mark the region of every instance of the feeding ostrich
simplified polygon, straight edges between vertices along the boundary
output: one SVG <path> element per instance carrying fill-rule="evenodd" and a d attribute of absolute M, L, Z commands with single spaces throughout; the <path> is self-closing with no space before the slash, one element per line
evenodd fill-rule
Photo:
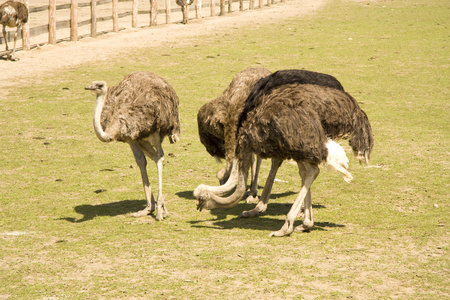
<path fill-rule="evenodd" d="M 243 110 L 245 101 L 256 82 L 261 79 L 271 74 L 271 72 L 263 68 L 248 68 L 238 73 L 234 78 L 221 96 L 203 105 L 198 112 L 197 117 L 199 137 L 201 142 L 205 147 L 208 153 L 219 161 L 224 158 L 227 166 L 218 172 L 217 176 L 221 184 L 225 183 L 229 177 L 232 166 L 232 161 L 234 157 L 236 142 L 236 133 L 238 117 Z M 257 193 L 257 175 L 261 159 L 258 158 L 258 164 L 252 164 L 252 181 L 249 193 L 249 197 L 254 197 Z"/>
<path fill-rule="evenodd" d="M 330 139 L 349 137 L 349 143 L 355 155 L 361 162 L 368 163 L 373 146 L 373 137 L 371 127 L 366 114 L 360 108 L 355 99 L 345 92 L 336 89 L 314 85 L 288 84 L 273 89 L 270 93 L 254 99 L 252 104 L 247 102 L 238 125 L 238 139 L 236 153 L 238 169 L 238 181 L 235 191 L 229 197 L 221 197 L 209 191 L 202 190 L 195 195 L 197 199 L 197 206 L 198 210 L 235 206 L 245 191 L 246 174 L 250 165 L 251 154 L 255 153 L 263 158 L 272 158 L 272 164 L 280 165 L 284 159 L 293 159 L 297 163 L 302 181 L 302 187 L 286 218 L 285 223 L 280 230 L 271 233 L 271 236 L 283 236 L 288 235 L 294 231 L 308 231 L 314 226 L 310 187 L 319 173 L 319 164 L 335 157 L 345 161 L 346 157 L 341 147 L 337 147 L 338 153 L 334 151 L 337 144 L 329 143 Z M 294 222 L 301 212 L 304 206 L 304 217 L 303 224 L 294 228 Z M 270 188 L 265 185 L 263 195 L 267 187 L 270 193 Z"/>
<path fill-rule="evenodd" d="M 188 6 L 194 3 L 194 0 L 176 0 L 177 5 L 181 6 L 181 9 L 183 17 L 182 23 L 185 24 L 189 23 L 188 22 Z"/>
<path fill-rule="evenodd" d="M 3 35 L 7 53 L 7 58 L 13 61 L 19 60 L 14 58 L 15 51 L 16 47 L 16 43 L 19 31 L 22 29 L 23 24 L 28 23 L 28 8 L 23 3 L 11 1 L 8 1 L 0 5 L 0 23 L 3 27 Z M 11 27 L 17 27 L 16 31 L 14 35 L 14 46 L 11 54 L 9 49 L 7 39 L 6 26 Z"/>
<path fill-rule="evenodd" d="M 312 84 L 330 87 L 340 90 L 344 90 L 340 82 L 334 77 L 330 75 L 306 70 L 281 70 L 262 78 L 256 82 L 247 99 L 237 103 L 236 110 L 231 110 L 231 116 L 226 114 L 229 106 L 224 106 L 220 109 L 213 103 L 221 97 L 204 105 L 199 112 L 198 118 L 200 139 L 211 155 L 218 157 L 217 153 L 221 153 L 223 146 L 223 124 L 229 123 L 230 133 L 236 133 L 237 126 L 236 113 L 240 114 L 243 110 L 244 104 L 248 106 L 257 98 L 264 94 L 268 94 L 272 89 L 278 86 L 291 83 L 306 84 Z M 229 145 L 227 151 L 227 167 L 218 174 L 220 183 L 224 184 L 227 180 L 231 172 L 233 164 L 232 163 L 236 146 L 236 136 L 226 135 L 226 141 Z M 238 174 L 234 172 L 235 177 L 224 185 L 217 187 L 212 187 L 204 185 L 200 185 L 195 191 L 196 194 L 200 193 L 202 189 L 212 191 L 217 195 L 222 195 L 232 190 L 235 186 Z M 247 202 L 257 196 L 257 188 L 259 167 L 262 159 L 258 156 L 256 164 L 252 164 L 252 181 L 251 188 L 248 194 Z M 276 170 L 272 170 L 269 177 L 270 182 L 265 185 L 272 186 Z M 240 217 L 248 217 L 255 216 L 256 211 L 244 212 Z M 340 171 L 348 173 L 347 180 L 352 177 L 344 168 Z M 268 199 L 271 191 L 267 191 L 263 194 Z M 262 210 L 261 202 L 257 204 L 258 209 Z M 233 92 L 233 82 L 229 88 Z M 272 162 L 272 169 L 277 165 Z M 216 118 L 221 118 L 221 122 L 217 121 Z M 249 73 L 251 69 L 242 72 Z M 240 77 L 239 73 L 234 80 Z M 249 106 L 247 110 L 253 109 Z"/>
<path fill-rule="evenodd" d="M 126 76 L 118 85 L 108 88 L 104 81 L 96 81 L 84 89 L 93 91 L 97 94 L 94 115 L 94 129 L 97 136 L 102 142 L 110 142 L 114 140 L 129 143 L 141 173 L 147 204 L 146 208 L 133 215 L 137 217 L 145 216 L 156 210 L 156 218 L 159 222 L 167 216 L 167 212 L 162 193 L 162 175 L 164 154 L 161 144 L 164 138 L 168 136 L 171 143 L 178 141 L 180 134 L 180 127 L 178 111 L 178 98 L 173 88 L 162 77 L 150 72 L 135 72 Z M 147 164 L 146 155 L 156 163 L 158 174 L 158 195 L 156 203 L 152 193 L 146 169 Z"/>

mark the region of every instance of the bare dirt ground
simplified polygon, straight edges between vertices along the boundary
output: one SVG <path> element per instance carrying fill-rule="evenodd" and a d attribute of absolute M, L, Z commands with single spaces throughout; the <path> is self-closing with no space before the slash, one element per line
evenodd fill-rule
<path fill-rule="evenodd" d="M 189 24 L 185 25 L 178 23 L 133 29 L 126 29 L 117 33 L 109 33 L 94 39 L 89 37 L 81 39 L 77 42 L 62 42 L 55 45 L 46 45 L 27 51 L 16 52 L 16 57 L 21 60 L 15 62 L 0 60 L 0 98 L 4 97 L 5 88 L 17 85 L 26 84 L 28 78 L 35 78 L 62 71 L 66 68 L 86 63 L 104 61 L 110 58 L 125 55 L 137 47 L 156 47 L 167 42 L 179 45 L 186 38 L 191 39 L 201 35 L 213 34 L 229 28 L 242 28 L 258 24 L 267 24 L 276 23 L 286 19 L 300 17 L 313 13 L 322 6 L 325 0 L 288 0 L 284 3 L 279 3 L 259 9 L 233 12 L 224 16 L 206 17 L 199 19 L 190 20 Z M 196 12 L 190 12 L 190 16 L 194 16 Z M 234 10 L 239 10 L 235 6 Z M 17 45 L 21 45 L 20 40 Z"/>

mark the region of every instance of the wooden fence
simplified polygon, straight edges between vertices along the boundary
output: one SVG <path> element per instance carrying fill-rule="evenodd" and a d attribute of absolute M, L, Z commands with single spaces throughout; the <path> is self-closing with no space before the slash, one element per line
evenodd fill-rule
<path fill-rule="evenodd" d="M 112 25 L 110 29 L 99 33 L 113 32 L 119 31 L 119 19 L 131 16 L 131 27 L 134 28 L 138 27 L 138 15 L 149 15 L 149 26 L 157 26 L 157 14 L 165 14 L 165 23 L 168 24 L 172 22 L 172 14 L 181 12 L 181 8 L 177 4 L 175 8 L 171 8 L 171 0 L 160 0 L 160 4 L 164 3 L 164 9 L 157 9 L 158 0 L 149 0 L 149 10 L 138 10 L 139 1 L 144 0 L 91 0 L 87 2 L 80 2 L 77 0 L 70 0 L 70 3 L 56 5 L 56 0 L 48 0 L 49 5 L 35 6 L 29 6 L 29 0 L 21 0 L 24 4 L 28 6 L 30 17 L 34 14 L 48 11 L 48 23 L 44 25 L 36 26 L 30 28 L 29 24 L 25 24 L 19 37 L 22 39 L 22 50 L 26 51 L 37 46 L 36 44 L 30 46 L 30 38 L 36 36 L 48 33 L 48 44 L 55 44 L 59 41 L 64 40 L 76 41 L 81 37 L 78 32 L 78 28 L 90 24 L 90 36 L 94 38 L 99 34 L 97 24 L 100 22 L 112 21 Z M 233 3 L 239 3 L 239 10 L 244 11 L 244 1 L 248 9 L 262 8 L 264 6 L 271 6 L 276 0 L 205 0 L 209 2 L 203 6 L 202 0 L 195 0 L 194 4 L 189 7 L 189 11 L 195 11 L 195 19 L 202 18 L 202 9 L 208 9 L 210 16 L 216 16 L 216 8 L 219 7 L 219 15 L 222 16 L 233 11 L 232 6 Z M 90 7 L 90 18 L 78 21 L 78 9 Z M 60 10 L 70 10 L 70 18 L 63 20 L 56 21 L 56 12 Z M 99 8 L 108 4 L 111 5 L 110 15 L 101 17 L 97 14 Z M 65 36 L 57 38 L 57 30 L 70 28 L 70 36 Z M 118 6 L 119 2 L 124 3 L 129 2 L 129 10 L 123 11 L 119 13 Z M 12 41 L 15 30 L 7 32 L 7 37 L 8 41 Z M 0 39 L 0 44 L 4 44 L 3 35 Z M 282 3 L 286 0 L 278 0 Z M 258 1 L 257 6 L 254 5 Z"/>

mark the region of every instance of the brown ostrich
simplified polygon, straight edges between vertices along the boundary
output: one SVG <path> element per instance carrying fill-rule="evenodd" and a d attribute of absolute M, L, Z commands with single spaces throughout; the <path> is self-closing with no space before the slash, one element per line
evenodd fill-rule
<path fill-rule="evenodd" d="M 327 74 L 304 70 L 290 69 L 292 70 L 280 70 L 257 81 L 249 94 L 247 99 L 239 102 L 235 109 L 231 110 L 232 115 L 230 118 L 228 113 L 229 107 L 226 103 L 218 108 L 214 102 L 219 100 L 220 98 L 204 105 L 199 112 L 198 118 L 200 138 L 210 154 L 220 158 L 219 154 L 223 153 L 223 124 L 229 123 L 230 133 L 236 133 L 236 113 L 239 114 L 244 110 L 243 105 L 248 106 L 246 110 L 252 110 L 251 106 L 255 99 L 264 94 L 268 94 L 273 89 L 281 85 L 292 83 L 305 84 L 312 84 L 330 87 L 340 90 L 344 90 L 340 82 L 333 76 Z M 233 165 L 232 161 L 236 145 L 236 137 L 227 134 L 228 151 L 226 159 L 227 163 L 227 167 L 219 172 L 218 177 L 222 186 L 216 187 L 201 185 L 195 190 L 195 194 L 200 194 L 202 189 L 213 192 L 217 195 L 222 195 L 226 193 L 231 192 L 237 183 L 237 172 L 232 173 L 235 175 L 228 181 L 227 180 Z M 243 212 L 240 217 L 251 217 L 255 216 L 266 209 L 271 187 L 279 165 L 277 161 L 272 161 L 272 166 L 265 189 L 259 202 L 256 209 L 248 212 Z M 247 202 L 257 199 L 257 195 L 258 173 L 262 158 L 258 157 L 256 163 L 252 163 L 252 180 L 251 187 L 246 196 Z M 341 172 L 346 172 L 347 181 L 351 180 L 351 175 L 346 171 L 344 162 L 344 168 L 339 167 Z M 233 82 L 225 92 L 231 89 L 233 93 Z M 250 73 L 252 69 L 242 71 L 245 74 Z M 239 73 L 234 80 L 242 77 Z M 335 164 L 337 168 L 342 164 Z"/>
<path fill-rule="evenodd" d="M 227 164 L 223 169 L 218 172 L 217 176 L 221 184 L 225 183 L 230 175 L 236 144 L 236 133 L 238 117 L 243 110 L 245 101 L 256 82 L 261 79 L 271 74 L 271 72 L 263 68 L 247 68 L 236 75 L 229 85 L 221 95 L 215 99 L 203 105 L 198 112 L 197 117 L 199 137 L 201 142 L 205 147 L 208 153 L 219 161 L 224 158 Z M 249 199 L 256 196 L 258 180 L 257 176 L 261 160 L 262 159 L 258 159 L 257 163 L 252 164 L 252 181 L 249 193 Z M 216 193 L 220 192 L 216 189 Z"/>
<path fill-rule="evenodd" d="M 3 35 L 7 53 L 7 60 L 15 61 L 19 60 L 14 57 L 16 47 L 16 43 L 19 31 L 22 29 L 23 25 L 28 22 L 28 8 L 23 3 L 11 1 L 8 1 L 0 5 L 0 23 L 3 27 Z M 8 46 L 7 37 L 6 26 L 11 27 L 16 27 L 16 31 L 14 35 L 14 45 L 12 53 Z"/>
<path fill-rule="evenodd" d="M 173 88 L 162 77 L 150 72 L 135 72 L 128 75 L 116 86 L 108 88 L 104 81 L 96 81 L 84 89 L 93 91 L 97 94 L 94 115 L 94 129 L 97 136 L 102 142 L 110 142 L 114 140 L 129 143 L 141 173 L 147 204 L 146 208 L 134 214 L 135 217 L 145 216 L 156 210 L 156 218 L 159 222 L 167 216 L 167 212 L 162 193 L 162 175 L 164 154 L 161 144 L 164 138 L 168 135 L 170 143 L 175 143 L 180 137 L 180 125 L 178 111 L 178 98 Z M 156 202 L 152 193 L 146 169 L 147 164 L 146 155 L 156 163 L 158 174 L 158 196 Z"/>
<path fill-rule="evenodd" d="M 176 0 L 177 6 L 178 4 L 181 8 L 182 13 L 183 17 L 182 23 L 185 24 L 189 23 L 188 22 L 188 6 L 194 3 L 194 0 Z"/>
<path fill-rule="evenodd" d="M 239 172 L 238 183 L 234 192 L 229 197 L 221 197 L 211 192 L 202 190 L 196 196 L 198 210 L 235 206 L 245 191 L 245 183 L 251 160 L 251 154 L 255 153 L 263 158 L 271 158 L 279 163 L 286 159 L 293 159 L 298 165 L 300 175 L 302 179 L 302 187 L 286 218 L 285 223 L 281 229 L 271 233 L 271 236 L 283 236 L 288 235 L 294 231 L 308 231 L 314 226 L 310 187 L 319 173 L 319 164 L 336 155 L 334 147 L 330 146 L 329 140 L 348 136 L 350 145 L 354 153 L 359 160 L 367 164 L 373 147 L 373 139 L 372 130 L 366 114 L 360 108 L 355 99 L 345 92 L 336 89 L 314 85 L 288 84 L 273 89 L 270 93 L 254 99 L 254 103 L 247 103 L 240 119 L 245 121 L 238 124 L 238 139 L 236 152 Z M 304 217 L 303 224 L 294 228 L 294 222 L 301 212 L 304 206 Z M 246 110 L 250 106 L 253 110 Z"/>

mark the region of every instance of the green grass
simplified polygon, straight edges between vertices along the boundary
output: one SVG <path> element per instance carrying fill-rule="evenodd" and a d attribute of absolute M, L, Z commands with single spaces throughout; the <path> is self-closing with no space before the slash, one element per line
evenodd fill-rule
<path fill-rule="evenodd" d="M 443 0 L 404 0 L 359 2 L 335 0 L 313 15 L 268 26 L 263 25 L 242 29 L 225 29 L 212 36 L 199 37 L 183 43 L 139 50 L 114 61 L 68 69 L 61 75 L 29 80 L 29 84 L 7 91 L 9 95 L 0 102 L 0 196 L 0 299 L 120 299 L 124 298 L 169 299 L 253 298 L 260 299 L 447 299 L 449 295 L 449 205 L 450 93 L 449 4 Z M 300 179 L 295 165 L 285 162 L 280 169 L 266 214 L 256 219 L 237 219 L 238 213 L 255 205 L 242 203 L 231 209 L 220 209 L 198 213 L 191 193 L 199 183 L 216 184 L 215 174 L 220 167 L 206 152 L 197 137 L 196 113 L 201 105 L 220 94 L 236 73 L 249 66 L 262 66 L 269 69 L 305 68 L 335 75 L 368 113 L 375 133 L 375 145 L 370 168 L 360 167 L 352 157 L 351 171 L 355 179 L 348 185 L 335 173 L 323 171 L 313 185 L 313 199 L 316 227 L 310 233 L 281 238 L 268 238 L 269 233 L 280 228 L 299 188 Z M 144 207 L 145 203 L 139 172 L 128 146 L 120 143 L 105 144 L 98 141 L 92 127 L 94 96 L 82 88 L 92 81 L 102 79 L 113 85 L 134 70 L 150 70 L 166 78 L 179 94 L 182 140 L 174 146 L 165 141 L 164 192 L 170 216 L 161 223 L 151 218 L 134 219 L 129 214 Z M 152 185 L 156 184 L 155 165 L 149 164 Z M 262 171 L 262 185 L 269 166 L 266 161 Z"/>

